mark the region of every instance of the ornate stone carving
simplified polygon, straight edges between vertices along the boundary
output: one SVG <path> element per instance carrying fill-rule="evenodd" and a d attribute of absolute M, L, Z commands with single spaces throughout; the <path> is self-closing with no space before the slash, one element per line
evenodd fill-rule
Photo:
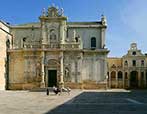
<path fill-rule="evenodd" d="M 102 25 L 105 25 L 106 27 L 107 23 L 106 16 L 102 15 L 101 18 Z"/>
<path fill-rule="evenodd" d="M 43 7 L 42 16 L 46 16 L 46 9 L 44 8 Z"/>
<path fill-rule="evenodd" d="M 58 9 L 56 7 L 52 6 L 53 7 L 49 7 L 48 10 L 48 17 L 58 17 L 59 16 Z"/>
<path fill-rule="evenodd" d="M 67 67 L 65 67 L 64 74 L 64 81 L 66 82 L 70 82 L 71 80 L 70 73 L 70 69 Z"/>
<path fill-rule="evenodd" d="M 65 9 L 61 8 L 61 14 L 59 15 L 63 16 L 64 14 L 64 10 Z"/>

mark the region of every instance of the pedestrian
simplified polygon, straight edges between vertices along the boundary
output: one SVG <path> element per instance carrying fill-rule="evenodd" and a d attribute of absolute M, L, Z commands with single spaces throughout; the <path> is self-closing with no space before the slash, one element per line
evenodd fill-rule
<path fill-rule="evenodd" d="M 60 92 L 61 92 L 59 88 L 55 86 L 53 86 L 53 91 L 56 95 Z"/>
<path fill-rule="evenodd" d="M 49 88 L 47 88 L 46 93 L 48 96 L 49 94 Z"/>

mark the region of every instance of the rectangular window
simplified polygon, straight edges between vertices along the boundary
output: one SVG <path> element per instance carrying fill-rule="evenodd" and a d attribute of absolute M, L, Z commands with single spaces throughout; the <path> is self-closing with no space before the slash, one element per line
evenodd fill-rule
<path fill-rule="evenodd" d="M 136 60 L 133 60 L 132 63 L 133 66 L 136 66 Z"/>
<path fill-rule="evenodd" d="M 144 66 L 144 60 L 141 61 L 141 66 Z"/>

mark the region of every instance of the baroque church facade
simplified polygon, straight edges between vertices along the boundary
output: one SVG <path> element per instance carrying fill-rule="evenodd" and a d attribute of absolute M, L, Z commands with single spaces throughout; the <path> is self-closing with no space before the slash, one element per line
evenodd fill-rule
<path fill-rule="evenodd" d="M 105 32 L 107 27 L 106 20 L 105 16 L 102 16 L 100 21 L 94 22 L 67 22 L 67 18 L 64 14 L 63 9 L 59 9 L 55 6 L 51 6 L 46 11 L 45 8 L 39 18 L 40 22 L 13 26 L 0 21 L 0 36 L 2 40 L 0 41 L 1 45 L 1 56 L 0 61 L 1 65 L 0 80 L 0 88 L 12 89 L 25 89 L 42 88 L 56 86 L 67 86 L 73 88 L 81 88 L 85 89 L 100 88 L 105 88 L 107 84 L 107 55 L 109 51 L 105 46 Z"/>
<path fill-rule="evenodd" d="M 112 57 L 107 59 L 108 63 L 108 87 L 111 88 L 126 88 L 124 89 L 133 88 L 147 88 L 147 55 L 142 53 L 137 47 L 137 45 L 136 43 L 132 43 L 130 46 L 130 48 L 127 53 L 127 54 L 120 58 L 116 58 Z"/>

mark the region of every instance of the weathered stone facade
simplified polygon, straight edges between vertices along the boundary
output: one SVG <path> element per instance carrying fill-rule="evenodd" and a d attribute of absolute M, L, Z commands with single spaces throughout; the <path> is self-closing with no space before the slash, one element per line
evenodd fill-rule
<path fill-rule="evenodd" d="M 8 70 L 7 67 L 8 69 L 7 64 L 7 46 L 11 43 L 10 40 L 12 40 L 12 35 L 10 34 L 9 27 L 4 22 L 0 21 L 0 50 L 1 48 L 0 57 L 0 90 L 3 90 L 8 87 L 6 86 L 7 80 L 7 79 L 6 75 L 7 77 L 7 73 L 6 71 Z"/>
<path fill-rule="evenodd" d="M 108 87 L 111 88 L 147 88 L 147 59 L 146 55 L 142 54 L 140 49 L 139 51 L 137 48 L 137 44 L 136 43 L 132 43 L 129 50 L 128 49 L 128 53 L 121 58 L 108 58 L 108 72 Z"/>
<path fill-rule="evenodd" d="M 106 87 L 107 63 L 106 59 L 109 51 L 105 47 L 105 31 L 107 26 L 106 23 L 106 19 L 103 15 L 100 22 L 67 22 L 67 17 L 65 17 L 63 9 L 59 9 L 53 6 L 50 6 L 47 11 L 43 10 L 42 14 L 39 18 L 41 22 L 14 26 L 8 25 L 8 33 L 12 34 L 13 38 L 9 38 L 10 43 L 7 46 L 7 58 L 5 54 L 5 58 L 7 59 L 7 74 L 6 76 L 8 80 L 6 84 L 9 89 L 24 89 L 41 88 L 48 87 L 56 85 L 57 86 L 68 86 L 72 88 L 84 88 L 88 89 L 97 88 L 102 88 Z M 6 55 L 6 46 L 3 51 Z M 4 40 L 7 39 L 3 36 Z M 2 43 L 5 44 L 6 40 Z M 2 75 L 5 73 L 1 73 Z"/>

